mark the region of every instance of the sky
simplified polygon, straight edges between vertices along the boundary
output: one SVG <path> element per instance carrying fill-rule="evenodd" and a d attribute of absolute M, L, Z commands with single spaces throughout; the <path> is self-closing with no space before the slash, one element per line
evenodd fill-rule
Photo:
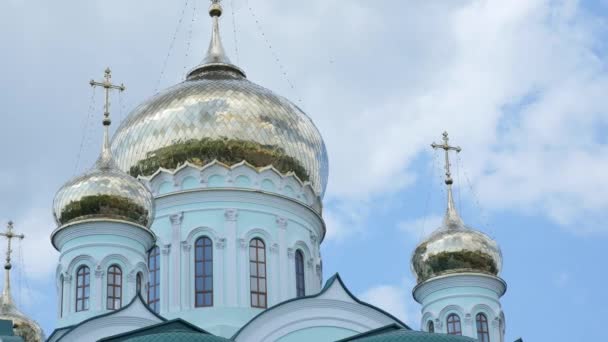
<path fill-rule="evenodd" d="M 322 246 L 325 279 L 338 271 L 350 289 L 361 298 L 389 311 L 419 329 L 419 307 L 410 294 L 415 283 L 408 261 L 417 243 L 439 225 L 446 204 L 442 183 L 442 156 L 429 147 L 446 130 L 463 151 L 453 160 L 457 207 L 466 223 L 496 238 L 502 249 L 505 265 L 500 275 L 509 285 L 502 301 L 507 319 L 507 342 L 522 336 L 526 341 L 576 341 L 605 339 L 600 317 L 608 315 L 606 258 L 600 253 L 608 241 L 608 98 L 608 0 L 430 0 L 336 1 L 224 0 L 225 12 L 221 22 L 224 45 L 233 62 L 245 70 L 249 79 L 296 102 L 314 121 L 325 139 L 329 155 L 330 171 L 324 214 L 328 231 Z M 62 184 L 94 163 L 101 144 L 102 94 L 93 92 L 87 81 L 102 78 L 105 67 L 112 67 L 114 80 L 128 86 L 124 95 L 112 97 L 114 128 L 131 109 L 160 90 L 183 80 L 186 72 L 203 58 L 211 34 L 206 0 L 90 1 L 3 0 L 0 4 L 0 81 L 0 221 L 14 220 L 16 229 L 27 236 L 15 249 L 15 297 L 21 308 L 41 323 L 48 334 L 53 330 L 56 315 L 54 275 L 58 255 L 49 243 L 50 232 L 56 227 L 51 214 L 52 197 Z"/>

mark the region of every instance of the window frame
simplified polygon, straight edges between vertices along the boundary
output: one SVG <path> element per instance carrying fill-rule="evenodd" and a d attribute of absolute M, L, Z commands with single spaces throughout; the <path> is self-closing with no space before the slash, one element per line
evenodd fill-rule
<path fill-rule="evenodd" d="M 266 266 L 267 262 L 266 244 L 262 239 L 257 237 L 251 239 L 249 245 L 249 257 L 250 289 L 250 303 L 252 308 L 267 308 L 268 304 L 268 289 L 267 270 Z M 256 252 L 254 253 L 255 259 L 252 259 L 252 248 Z M 252 268 L 255 269 L 255 274 L 252 273 Z M 263 270 L 263 275 L 260 275 L 260 270 Z M 255 289 L 250 285 L 256 284 Z M 261 284 L 263 284 L 263 290 L 261 290 Z M 253 302 L 255 297 L 255 303 Z"/>
<path fill-rule="evenodd" d="M 301 249 L 297 249 L 294 258 L 295 265 L 296 289 L 296 298 L 300 298 L 306 296 L 306 284 L 305 275 L 304 260 L 305 260 L 303 251 Z"/>
<path fill-rule="evenodd" d="M 477 339 L 481 342 L 490 342 L 490 335 L 488 319 L 486 314 L 481 312 L 476 314 L 476 325 Z"/>
<path fill-rule="evenodd" d="M 118 264 L 114 264 L 109 266 L 107 270 L 106 281 L 106 310 L 116 310 L 122 308 L 122 300 L 123 278 L 123 274 L 122 269 Z M 110 288 L 111 290 L 112 295 L 110 295 Z M 116 305 L 118 300 L 118 306 Z M 119 280 L 117 283 L 117 278 Z"/>
<path fill-rule="evenodd" d="M 462 329 L 461 320 L 459 315 L 455 313 L 452 313 L 447 316 L 446 321 L 446 326 L 447 334 L 450 335 L 455 335 L 462 336 Z"/>
<path fill-rule="evenodd" d="M 427 323 L 427 332 L 431 333 L 435 333 L 434 322 L 431 320 L 430 319 Z"/>
<path fill-rule="evenodd" d="M 213 268 L 213 240 L 207 236 L 201 236 L 195 241 L 194 248 L 194 304 L 195 308 L 208 307 L 213 307 L 214 303 Z M 210 281 L 210 288 L 206 288 L 206 284 L 209 279 Z M 210 259 L 207 259 L 207 250 L 209 250 Z M 201 288 L 200 290 L 198 284 L 200 278 Z M 199 295 L 201 296 L 202 302 L 199 302 Z M 206 301 L 205 297 L 210 298 L 209 302 Z M 199 249 L 201 250 L 200 254 L 201 258 L 199 258 Z M 206 267 L 210 264 L 210 270 Z M 199 264 L 201 265 L 200 269 L 201 269 L 199 273 Z"/>
<path fill-rule="evenodd" d="M 159 313 L 160 311 L 160 249 L 158 246 L 154 246 L 148 253 L 148 261 L 149 277 L 147 293 L 147 304 L 154 312 Z M 154 267 L 150 268 L 151 260 L 154 260 Z M 158 297 L 156 294 L 158 291 Z M 153 294 L 151 297 L 151 293 Z"/>
<path fill-rule="evenodd" d="M 89 311 L 90 307 L 90 268 L 86 265 L 82 265 L 77 268 L 76 274 L 76 291 L 75 312 Z"/>

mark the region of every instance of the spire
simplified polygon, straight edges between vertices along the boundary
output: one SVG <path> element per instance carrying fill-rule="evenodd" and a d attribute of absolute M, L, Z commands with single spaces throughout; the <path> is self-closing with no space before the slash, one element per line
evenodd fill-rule
<path fill-rule="evenodd" d="M 223 9 L 220 3 L 222 0 L 211 0 L 212 3 L 209 9 L 209 14 L 212 19 L 212 34 L 211 39 L 207 53 L 201 64 L 188 73 L 187 78 L 188 79 L 194 78 L 204 71 L 217 70 L 227 70 L 235 72 L 244 77 L 245 77 L 245 73 L 238 67 L 232 64 L 225 51 L 220 37 L 219 18 L 222 15 Z"/>
<path fill-rule="evenodd" d="M 122 93 L 126 88 L 122 83 L 119 85 L 115 85 L 111 83 L 111 72 L 110 68 L 106 68 L 104 75 L 104 80 L 101 82 L 97 82 L 92 80 L 88 83 L 93 87 L 99 86 L 104 88 L 105 92 L 104 117 L 102 122 L 104 127 L 104 134 L 101 154 L 96 164 L 97 168 L 109 168 L 112 166 L 113 160 L 110 147 L 109 138 L 109 126 L 111 125 L 110 112 L 110 99 L 109 95 L 111 90 L 117 90 Z"/>
<path fill-rule="evenodd" d="M 13 221 L 8 221 L 7 228 L 6 232 L 0 233 L 0 236 L 6 237 L 7 241 L 6 262 L 4 267 L 5 269 L 4 287 L 2 293 L 2 297 L 1 302 L 2 306 L 14 306 L 11 294 L 10 285 L 10 271 L 12 268 L 11 259 L 11 255 L 12 251 L 11 244 L 13 238 L 24 239 L 25 236 L 22 234 L 15 234 L 13 230 Z"/>
<path fill-rule="evenodd" d="M 461 152 L 461 148 L 457 146 L 450 146 L 449 141 L 448 132 L 443 132 L 443 144 L 437 144 L 433 142 L 430 146 L 434 149 L 443 149 L 445 152 L 445 172 L 446 178 L 445 182 L 447 189 L 447 208 L 444 220 L 444 226 L 448 228 L 455 228 L 462 227 L 464 224 L 457 211 L 454 203 L 452 187 L 453 181 L 451 174 L 449 156 L 449 151 L 456 151 L 457 153 Z"/>

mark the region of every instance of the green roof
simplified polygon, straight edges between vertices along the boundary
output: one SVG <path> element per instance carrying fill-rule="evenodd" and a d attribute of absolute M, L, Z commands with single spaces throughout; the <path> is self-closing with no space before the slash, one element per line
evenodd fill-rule
<path fill-rule="evenodd" d="M 172 320 L 149 326 L 124 333 L 104 338 L 97 342 L 170 342 L 174 341 L 195 342 L 224 342 L 229 340 L 221 337 L 215 336 L 200 328 L 188 322 L 181 319 Z"/>
<path fill-rule="evenodd" d="M 467 337 L 435 333 L 430 333 L 405 329 L 395 324 L 393 324 L 376 329 L 344 339 L 336 342 L 475 342 L 478 340 Z"/>

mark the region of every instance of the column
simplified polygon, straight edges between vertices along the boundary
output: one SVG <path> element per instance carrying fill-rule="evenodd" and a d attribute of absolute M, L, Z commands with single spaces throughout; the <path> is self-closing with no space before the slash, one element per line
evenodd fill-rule
<path fill-rule="evenodd" d="M 463 328 L 462 326 L 463 335 L 475 338 L 477 338 L 476 326 L 475 326 L 471 313 L 466 313 L 463 322 Z"/>
<path fill-rule="evenodd" d="M 279 251 L 280 247 L 278 243 L 273 243 L 270 247 L 270 258 L 269 269 L 267 273 L 268 279 L 272 281 L 272 285 L 270 289 L 268 301 L 269 307 L 280 302 L 280 286 L 279 279 L 280 281 L 279 262 L 280 256 Z"/>
<path fill-rule="evenodd" d="M 91 287 L 90 291 L 90 295 L 89 299 L 92 311 L 99 311 L 107 309 L 103 304 L 103 295 L 104 291 L 103 276 L 106 273 L 102 270 L 101 265 L 97 265 L 95 269 L 95 287 Z"/>
<path fill-rule="evenodd" d="M 161 250 L 161 273 L 162 271 L 161 280 L 161 287 L 162 295 L 160 301 L 161 307 L 161 311 L 169 311 L 169 296 L 171 284 L 170 274 L 169 270 L 170 266 L 169 257 L 171 249 L 171 244 L 165 244 Z"/>
<path fill-rule="evenodd" d="M 214 302 L 214 306 L 224 306 L 225 299 L 224 296 L 224 290 L 225 286 L 224 281 L 224 251 L 226 244 L 226 238 L 217 238 L 217 241 L 215 243 L 215 251 L 213 257 L 213 261 L 214 265 L 213 270 Z"/>
<path fill-rule="evenodd" d="M 317 236 L 311 232 L 310 234 L 311 252 L 311 257 L 313 265 L 313 269 L 309 272 L 311 273 L 310 280 L 307 284 L 307 295 L 310 290 L 310 294 L 320 291 L 320 281 L 318 277 L 317 278 L 317 273 L 315 265 L 319 262 L 319 247 L 318 243 L 319 241 Z"/>
<path fill-rule="evenodd" d="M 172 276 L 171 285 L 171 295 L 169 307 L 170 311 L 179 311 L 181 303 L 180 303 L 182 284 L 182 277 L 180 263 L 180 253 L 176 252 L 171 255 L 172 272 L 168 273 Z M 172 229 L 171 239 L 173 246 L 179 246 L 181 239 L 181 229 L 184 215 L 181 211 L 180 213 L 174 214 L 170 216 L 170 220 Z"/>
<path fill-rule="evenodd" d="M 249 242 L 242 238 L 238 240 L 239 249 L 238 253 L 239 265 L 238 269 L 239 281 L 240 286 L 236 288 L 238 288 L 239 297 L 238 298 L 238 305 L 242 307 L 249 307 L 251 304 L 251 300 L 249 294 L 250 283 L 249 262 L 249 257 L 248 248 Z"/>
<path fill-rule="evenodd" d="M 287 261 L 287 257 L 288 253 L 287 250 L 286 231 L 288 223 L 288 219 L 281 217 L 277 217 L 276 222 L 278 227 L 279 245 L 279 251 L 278 255 L 279 263 L 280 291 L 280 302 L 290 298 L 288 291 L 289 277 Z"/>
<path fill-rule="evenodd" d="M 188 241 L 182 241 L 181 246 L 182 260 L 184 260 L 181 266 L 182 268 L 182 274 L 184 277 L 182 283 L 183 287 L 183 291 L 181 295 L 181 308 L 187 310 L 193 307 L 194 305 L 192 286 L 194 280 L 191 273 L 193 262 L 191 254 L 191 250 L 192 246 Z"/>
<path fill-rule="evenodd" d="M 224 225 L 224 229 L 226 236 L 226 248 L 224 264 L 225 278 L 224 295 L 226 299 L 225 305 L 229 307 L 234 307 L 238 305 L 239 296 L 240 296 L 237 284 L 239 278 L 237 273 L 239 269 L 237 254 L 240 254 L 240 250 L 237 252 L 237 229 L 238 209 L 226 209 L 224 213 L 225 220 Z"/>
<path fill-rule="evenodd" d="M 63 294 L 63 316 L 61 317 L 66 317 L 71 313 L 73 312 L 72 307 L 71 301 L 73 296 L 70 294 L 74 293 L 72 291 L 72 275 L 71 275 L 66 272 L 63 279 L 64 283 Z"/>
<path fill-rule="evenodd" d="M 297 293 L 296 294 L 295 273 L 295 250 L 292 248 L 288 248 L 287 251 L 288 260 L 287 271 L 287 295 L 291 298 L 295 298 Z"/>

